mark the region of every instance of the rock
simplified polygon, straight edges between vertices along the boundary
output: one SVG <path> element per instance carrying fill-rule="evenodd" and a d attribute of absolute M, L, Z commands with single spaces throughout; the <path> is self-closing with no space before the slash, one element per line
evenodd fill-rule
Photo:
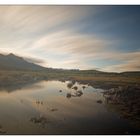
<path fill-rule="evenodd" d="M 97 100 L 97 103 L 102 104 L 102 100 Z"/>
<path fill-rule="evenodd" d="M 78 88 L 79 87 L 75 86 L 71 89 L 77 90 Z"/>
<path fill-rule="evenodd" d="M 71 96 L 71 93 L 67 93 L 66 97 L 69 98 L 71 98 L 72 94 Z"/>
<path fill-rule="evenodd" d="M 69 82 L 67 85 L 68 88 L 73 88 L 71 87 L 75 84 L 73 82 Z"/>
<path fill-rule="evenodd" d="M 71 88 L 73 85 L 70 83 L 68 83 L 67 86 L 69 88 Z"/>
<path fill-rule="evenodd" d="M 87 87 L 83 86 L 81 87 L 84 89 Z"/>
<path fill-rule="evenodd" d="M 38 123 L 45 124 L 47 121 L 48 120 L 44 117 L 37 117 L 39 118 L 35 117 L 33 117 L 29 120 L 34 123 Z"/>
<path fill-rule="evenodd" d="M 83 93 L 80 89 L 79 92 L 78 90 L 76 95 L 80 97 L 81 95 L 82 97 Z"/>
<path fill-rule="evenodd" d="M 58 110 L 59 109 L 54 108 L 50 110 L 53 112 Z"/>
<path fill-rule="evenodd" d="M 41 101 L 37 100 L 36 103 L 38 105 L 43 105 L 43 101 Z"/>

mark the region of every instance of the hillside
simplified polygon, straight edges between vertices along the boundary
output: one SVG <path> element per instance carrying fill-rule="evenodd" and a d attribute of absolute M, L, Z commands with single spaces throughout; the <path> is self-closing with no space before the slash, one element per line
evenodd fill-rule
<path fill-rule="evenodd" d="M 15 55 L 11 53 L 7 55 L 0 54 L 0 70 L 13 71 L 29 71 L 44 71 L 47 76 L 50 77 L 73 77 L 77 76 L 90 78 L 94 76 L 99 77 L 97 78 L 105 76 L 106 77 L 118 76 L 129 77 L 138 77 L 140 76 L 140 72 L 138 71 L 135 72 L 135 71 L 117 73 L 115 72 L 106 72 L 95 70 L 87 70 L 69 69 L 62 69 L 50 68 L 46 68 L 36 64 L 29 62 L 23 58 Z"/>
<path fill-rule="evenodd" d="M 118 73 L 110 72 L 106 72 L 95 70 L 90 70 L 66 69 L 61 69 L 47 68 L 31 63 L 27 61 L 23 58 L 15 55 L 13 54 L 4 55 L 0 54 L 0 90 L 7 89 L 8 91 L 12 90 L 16 88 L 19 88 L 25 85 L 43 80 L 55 80 L 68 81 L 68 80 L 72 81 L 76 81 L 80 83 L 86 84 L 99 88 L 103 88 L 107 89 L 111 87 L 116 87 L 121 86 L 132 85 L 130 86 L 136 85 L 140 85 L 140 72 L 126 72 Z"/>
<path fill-rule="evenodd" d="M 7 55 L 0 54 L 0 70 L 42 70 L 45 68 L 43 67 L 42 67 L 38 65 L 28 62 L 25 60 L 24 59 L 24 58 L 17 56 L 11 53 Z"/>

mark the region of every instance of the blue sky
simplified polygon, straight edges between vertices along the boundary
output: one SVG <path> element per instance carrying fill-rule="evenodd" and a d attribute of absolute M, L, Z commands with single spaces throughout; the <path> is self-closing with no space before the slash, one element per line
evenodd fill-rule
<path fill-rule="evenodd" d="M 88 6 L 0 6 L 0 53 L 14 53 L 17 55 L 25 57 L 26 59 L 43 66 L 56 68 L 77 69 L 97 69 L 105 71 L 114 71 L 118 72 L 125 71 L 140 71 L 140 63 L 139 65 L 140 56 L 140 6 L 93 6 Z"/>

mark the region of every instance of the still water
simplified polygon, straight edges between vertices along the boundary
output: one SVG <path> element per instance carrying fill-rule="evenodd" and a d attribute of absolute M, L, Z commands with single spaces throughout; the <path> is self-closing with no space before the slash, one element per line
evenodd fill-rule
<path fill-rule="evenodd" d="M 76 82 L 73 86 L 77 87 L 79 89 L 74 89 L 68 86 L 70 81 L 63 82 L 59 81 L 42 81 L 37 83 L 23 87 L 23 88 L 10 91 L 2 90 L 0 92 L 0 133 L 3 134 L 133 134 L 138 133 L 138 130 L 131 125 L 127 120 L 120 118 L 119 114 L 115 112 L 110 110 L 106 105 L 102 93 L 103 89 L 96 89 L 93 87 L 86 85 L 80 84 Z"/>

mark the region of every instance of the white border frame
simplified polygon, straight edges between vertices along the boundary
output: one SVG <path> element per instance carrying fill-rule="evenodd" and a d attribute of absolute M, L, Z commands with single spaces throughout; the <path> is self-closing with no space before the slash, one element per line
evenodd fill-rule
<path fill-rule="evenodd" d="M 75 5 L 90 5 L 88 4 L 92 5 L 90 4 L 95 5 L 136 5 L 140 4 L 140 0 L 0 0 L 0 4 L 17 4 L 15 5 L 22 4 L 28 4 L 32 5 L 32 4 L 36 5 L 40 4 L 39 5 L 43 4 L 54 5 L 68 5 L 66 4 Z"/>

